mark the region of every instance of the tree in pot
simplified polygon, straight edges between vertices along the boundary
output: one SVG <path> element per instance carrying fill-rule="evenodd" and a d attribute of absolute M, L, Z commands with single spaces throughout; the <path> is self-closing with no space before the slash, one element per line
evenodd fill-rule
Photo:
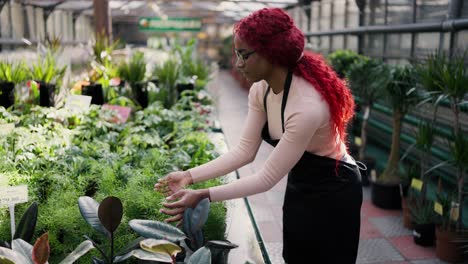
<path fill-rule="evenodd" d="M 400 168 L 400 139 L 402 124 L 405 116 L 414 104 L 419 101 L 419 97 L 416 91 L 416 82 L 414 76 L 414 69 L 409 65 L 405 66 L 387 66 L 389 70 L 390 80 L 385 87 L 385 97 L 393 110 L 392 119 L 392 126 L 393 126 L 391 147 L 386 167 L 382 173 L 372 185 L 372 202 L 379 207 L 389 209 L 397 209 L 401 208 L 401 199 L 399 187 L 401 175 Z"/>
<path fill-rule="evenodd" d="M 361 142 L 359 148 L 359 152 L 358 159 L 366 164 L 368 170 L 361 173 L 363 176 L 363 183 L 367 180 L 369 173 L 375 166 L 375 158 L 366 156 L 367 136 L 367 130 L 369 118 L 374 102 L 379 98 L 383 91 L 382 87 L 386 86 L 389 80 L 388 69 L 383 62 L 362 56 L 355 63 L 351 65 L 347 72 L 346 78 L 348 79 L 352 92 L 361 105 L 361 111 L 363 111 L 363 115 L 361 127 Z"/>
<path fill-rule="evenodd" d="M 37 62 L 33 64 L 30 70 L 29 77 L 30 79 L 35 81 L 39 86 L 39 101 L 41 106 L 45 106 L 47 107 L 54 106 L 55 102 L 55 96 L 58 92 L 58 90 L 61 86 L 62 80 L 65 74 L 67 66 L 59 67 L 54 57 L 51 52 L 48 52 L 46 56 L 43 58 L 38 57 Z"/>
<path fill-rule="evenodd" d="M 451 160 L 443 162 L 433 167 L 429 171 L 445 165 L 450 164 L 455 168 L 457 191 L 457 199 L 448 205 L 455 216 L 456 224 L 454 229 L 450 229 L 450 225 L 437 229 L 441 236 L 437 236 L 437 246 L 449 250 L 448 245 L 452 245 L 450 254 L 443 252 L 436 248 L 437 255 L 442 259 L 449 261 L 453 261 L 462 258 L 459 246 L 451 241 L 442 241 L 442 238 L 451 237 L 459 241 L 463 234 L 464 229 L 462 221 L 463 217 L 464 188 L 466 176 L 466 171 L 468 167 L 468 139 L 466 136 L 466 132 L 461 129 L 460 121 L 461 105 L 466 104 L 465 98 L 468 93 L 468 71 L 465 65 L 467 51 L 462 55 L 449 58 L 442 53 L 429 56 L 427 60 L 428 64 L 434 66 L 428 69 L 430 75 L 434 77 L 432 80 L 435 86 L 439 88 L 443 95 L 442 98 L 448 98 L 454 118 L 454 122 L 452 142 L 449 145 L 451 156 Z"/>
<path fill-rule="evenodd" d="M 362 60 L 361 55 L 353 51 L 349 50 L 338 50 L 326 56 L 328 61 L 332 67 L 336 72 L 340 78 L 345 78 L 346 75 L 348 70 L 351 66 L 351 65 L 360 60 Z"/>
<path fill-rule="evenodd" d="M 4 106 L 6 109 L 15 103 L 15 86 L 27 79 L 27 69 L 24 62 L 22 61 L 18 63 L 14 63 L 5 61 L 0 61 L 0 106 Z"/>

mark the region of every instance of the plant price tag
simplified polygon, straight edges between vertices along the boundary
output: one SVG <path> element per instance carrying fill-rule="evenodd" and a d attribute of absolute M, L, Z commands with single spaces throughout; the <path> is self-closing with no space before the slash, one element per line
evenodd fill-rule
<path fill-rule="evenodd" d="M 411 187 L 419 191 L 423 190 L 422 189 L 423 183 L 421 180 L 414 178 L 413 178 L 411 182 Z"/>
<path fill-rule="evenodd" d="M 20 186 L 8 187 L 0 187 L 0 207 L 7 205 L 9 208 L 10 213 L 11 235 L 13 239 L 15 231 L 15 214 L 14 216 L 15 208 L 15 204 L 27 202 L 28 200 L 28 190 L 26 185 L 18 185 Z"/>
<path fill-rule="evenodd" d="M 65 108 L 72 111 L 85 111 L 89 109 L 91 102 L 92 98 L 91 96 L 77 95 L 71 95 L 69 96 L 68 96 L 66 101 Z"/>
<path fill-rule="evenodd" d="M 23 203 L 28 201 L 28 189 L 26 185 L 18 185 L 20 186 L 8 187 L 0 187 L 0 206 L 2 206 L 14 204 Z"/>
<path fill-rule="evenodd" d="M 131 111 L 131 108 L 129 107 L 125 107 L 121 106 L 104 104 L 103 107 L 105 109 L 110 109 L 115 111 L 118 113 L 117 118 L 118 119 L 112 121 L 115 123 L 125 123 L 128 119 L 130 115 Z"/>
<path fill-rule="evenodd" d="M 443 215 L 443 207 L 440 203 L 436 202 L 434 204 L 434 210 L 437 214 L 442 215 Z"/>
<path fill-rule="evenodd" d="M 356 136 L 355 138 L 354 136 L 354 141 L 355 145 L 360 146 L 361 146 L 362 142 L 362 139 L 361 138 Z"/>
<path fill-rule="evenodd" d="M 459 217 L 459 204 L 454 202 L 452 202 L 452 206 L 450 212 L 450 217 L 453 221 L 457 221 Z"/>
<path fill-rule="evenodd" d="M 8 124 L 0 124 L 0 135 L 7 135 L 13 131 L 15 127 L 15 124 L 11 123 L 6 123 Z"/>

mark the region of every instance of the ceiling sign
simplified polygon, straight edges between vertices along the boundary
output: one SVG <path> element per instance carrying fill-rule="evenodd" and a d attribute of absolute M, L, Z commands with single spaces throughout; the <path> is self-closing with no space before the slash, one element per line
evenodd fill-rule
<path fill-rule="evenodd" d="M 201 19 L 197 18 L 170 18 L 164 19 L 157 17 L 140 17 L 138 22 L 139 30 L 144 31 L 200 31 L 201 29 L 202 23 Z"/>

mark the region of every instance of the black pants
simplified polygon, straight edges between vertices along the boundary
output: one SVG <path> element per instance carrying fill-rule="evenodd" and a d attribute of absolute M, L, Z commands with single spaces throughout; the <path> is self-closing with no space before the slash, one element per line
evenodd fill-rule
<path fill-rule="evenodd" d="M 362 188 L 358 179 L 359 171 L 357 167 L 325 157 L 320 157 L 306 152 L 298 163 L 289 174 L 283 210 L 283 257 L 287 264 L 306 263 L 329 264 L 350 264 L 356 262 L 359 241 L 360 225 L 360 210 L 362 202 Z"/>

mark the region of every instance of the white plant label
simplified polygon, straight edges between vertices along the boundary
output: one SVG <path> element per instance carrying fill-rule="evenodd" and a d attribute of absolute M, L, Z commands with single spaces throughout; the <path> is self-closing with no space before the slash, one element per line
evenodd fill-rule
<path fill-rule="evenodd" d="M 91 102 L 92 98 L 91 96 L 77 95 L 71 95 L 69 96 L 68 96 L 66 101 L 65 108 L 74 111 L 85 111 L 89 109 Z"/>
<path fill-rule="evenodd" d="M 26 185 L 19 185 L 21 186 L 7 187 L 0 187 L 0 206 L 3 206 L 13 204 L 23 203 L 28 201 L 28 190 Z"/>
<path fill-rule="evenodd" d="M 15 124 L 11 123 L 7 123 L 9 124 L 0 124 L 0 135 L 7 135 L 13 131 L 15 127 Z"/>
<path fill-rule="evenodd" d="M 14 217 L 15 209 L 15 204 L 27 202 L 28 200 L 28 192 L 27 185 L 19 185 L 21 186 L 7 187 L 0 187 L 0 207 L 6 205 L 9 207 L 10 214 L 11 228 L 11 232 L 12 240 L 14 235 L 16 226 L 15 223 L 15 215 Z"/>

